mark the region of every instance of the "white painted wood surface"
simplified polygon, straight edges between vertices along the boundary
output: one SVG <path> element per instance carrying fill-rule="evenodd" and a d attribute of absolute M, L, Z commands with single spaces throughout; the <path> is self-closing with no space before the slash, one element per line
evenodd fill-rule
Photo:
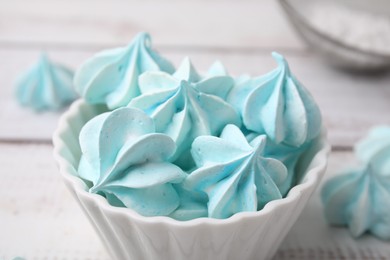
<path fill-rule="evenodd" d="M 108 259 L 108 256 L 101 244 L 92 227 L 84 216 L 82 211 L 71 196 L 62 181 L 52 158 L 52 145 L 20 145 L 2 144 L 0 148 L 0 165 L 2 166 L 0 188 L 0 259 L 10 260 L 17 256 L 33 259 Z"/>
<path fill-rule="evenodd" d="M 14 83 L 20 73 L 36 61 L 40 52 L 45 49 L 52 59 L 74 68 L 95 52 L 104 48 L 125 44 L 139 31 L 149 31 L 158 50 L 177 65 L 184 56 L 189 56 L 200 71 L 205 71 L 214 60 L 221 60 L 233 75 L 245 73 L 260 75 L 275 67 L 269 51 L 276 50 L 288 57 L 293 73 L 306 85 L 320 105 L 331 143 L 340 151 L 332 153 L 326 178 L 335 174 L 354 160 L 350 150 L 354 142 L 363 136 L 372 125 L 390 123 L 390 73 L 370 76 L 354 75 L 332 69 L 323 64 L 311 51 L 307 50 L 291 28 L 275 0 L 214 1 L 198 0 L 137 1 L 69 0 L 0 1 L 0 165 L 0 260 L 7 260 L 20 255 L 30 259 L 110 259 L 85 217 L 63 185 L 51 155 L 50 138 L 61 112 L 34 113 L 28 109 L 19 107 L 14 97 Z M 316 193 L 278 251 L 276 259 L 349 259 L 348 250 L 357 249 L 354 259 L 390 259 L 389 244 L 368 236 L 356 241 L 349 237 L 347 230 L 327 227 L 323 219 L 318 194 Z M 315 237 L 308 235 L 313 232 L 321 235 Z M 305 246 L 311 250 L 301 250 Z"/>
<path fill-rule="evenodd" d="M 303 48 L 301 42 L 290 29 L 289 25 L 283 15 L 279 10 L 278 2 L 273 0 L 249 1 L 181 1 L 174 0 L 162 1 L 139 1 L 135 0 L 125 1 L 120 0 L 106 1 L 60 1 L 36 0 L 32 1 L 14 0 L 0 3 L 0 42 L 11 44 L 15 43 L 41 45 L 43 43 L 51 45 L 68 46 L 76 45 L 81 46 L 101 46 L 112 45 L 120 43 L 125 44 L 139 31 L 147 31 L 152 34 L 157 45 L 191 48 L 213 47 L 220 48 L 267 48 L 271 46 L 289 48 Z"/>

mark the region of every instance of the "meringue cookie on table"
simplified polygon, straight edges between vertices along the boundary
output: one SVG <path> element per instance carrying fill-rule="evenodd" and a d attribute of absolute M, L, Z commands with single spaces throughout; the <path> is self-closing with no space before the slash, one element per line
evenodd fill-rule
<path fill-rule="evenodd" d="M 81 130 L 79 138 L 82 154 L 78 169 L 78 173 L 80 177 L 92 183 L 90 192 L 104 194 L 111 204 L 117 205 L 121 203 L 125 206 L 133 209 L 144 216 L 169 215 L 179 206 L 180 198 L 172 184 L 182 182 L 187 175 L 177 166 L 169 162 L 177 147 L 173 140 L 166 135 L 155 133 L 155 128 L 153 120 L 140 110 L 125 107 L 98 115 L 89 121 Z"/>
<path fill-rule="evenodd" d="M 323 186 L 322 193 L 322 199 L 325 209 L 325 217 L 330 224 L 337 225 L 348 225 L 351 234 L 355 237 L 358 237 L 368 231 L 381 239 L 390 240 L 390 172 L 386 175 L 373 171 L 373 165 L 369 164 L 362 168 L 349 171 L 344 174 L 335 177 L 331 179 Z"/>
<path fill-rule="evenodd" d="M 57 110 L 67 105 L 77 98 L 77 95 L 73 88 L 73 72 L 64 66 L 51 62 L 43 52 L 38 62 L 38 63 L 28 70 L 19 80 L 17 84 L 16 96 L 21 105 L 33 108 L 33 109 L 38 111 L 45 110 Z"/>
<path fill-rule="evenodd" d="M 298 147 L 318 136 L 321 129 L 321 117 L 320 110 L 310 94 L 298 81 L 291 73 L 287 62 L 282 55 L 273 51 L 272 55 L 278 63 L 278 68 L 265 75 L 255 78 L 251 78 L 243 77 L 237 80 L 239 84 L 230 92 L 228 100 L 240 113 L 246 128 L 260 134 L 265 134 L 274 142 Z"/>
<path fill-rule="evenodd" d="M 374 171 L 383 173 L 384 174 L 390 174 L 390 126 L 378 126 L 372 129 L 369 133 L 367 137 L 357 143 L 354 148 L 355 153 L 358 158 L 363 162 L 369 162 L 374 167 Z"/>
<path fill-rule="evenodd" d="M 266 135 L 256 137 L 252 142 L 248 143 L 243 134 L 237 126 L 227 124 L 219 138 L 214 136 L 200 136 L 193 142 L 191 151 L 198 168 L 192 172 L 185 180 L 183 186 L 188 189 L 206 193 L 209 199 L 208 206 L 208 216 L 214 218 L 227 218 L 238 212 L 253 211 L 261 210 L 268 201 L 283 198 L 277 186 L 284 181 L 287 175 L 287 169 L 281 162 L 275 159 L 264 157 L 264 149 L 266 141 Z"/>
<path fill-rule="evenodd" d="M 352 235 L 357 237 L 368 231 L 374 235 L 382 239 L 390 240 L 390 138 L 390 126 L 380 126 L 372 129 L 367 137 L 360 141 L 355 146 L 355 155 L 362 161 L 362 166 L 356 169 L 350 170 L 343 174 L 334 177 L 326 182 L 322 190 L 322 199 L 325 209 L 325 216 L 330 224 L 339 225 L 347 225 Z"/>
<path fill-rule="evenodd" d="M 76 89 L 83 98 L 88 102 L 92 104 L 106 104 L 109 109 L 113 109 L 127 105 L 131 99 L 139 95 L 138 77 L 144 72 L 149 71 L 163 71 L 171 73 L 175 70 L 171 63 L 163 58 L 151 48 L 151 40 L 149 34 L 145 33 L 139 33 L 127 47 L 113 49 L 100 52 L 82 64 L 76 73 L 74 82 Z"/>
<path fill-rule="evenodd" d="M 203 135 L 219 135 L 226 124 L 233 124 L 240 125 L 240 117 L 233 107 L 221 98 L 225 97 L 234 83 L 232 77 L 224 76 L 209 77 L 204 79 L 200 77 L 193 67 L 189 59 L 185 59 L 176 72 L 172 75 L 162 72 L 146 72 L 140 76 L 139 81 L 141 95 L 131 100 L 128 106 L 137 108 L 143 110 L 155 120 L 157 132 L 164 133 L 171 137 L 177 144 L 176 158 L 180 157 L 178 164 L 185 169 L 190 169 L 193 163 L 190 153 L 191 142 L 198 136 Z"/>

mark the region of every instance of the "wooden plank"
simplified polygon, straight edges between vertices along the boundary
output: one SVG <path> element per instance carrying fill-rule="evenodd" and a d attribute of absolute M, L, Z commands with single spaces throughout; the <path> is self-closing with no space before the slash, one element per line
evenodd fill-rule
<path fill-rule="evenodd" d="M 66 188 L 61 179 L 52 157 L 52 147 L 48 145 L 0 145 L 0 164 L 2 168 L 0 172 L 0 231 L 0 259 L 13 259 L 18 256 L 28 259 L 90 259 L 105 260 L 109 258 L 100 241 L 82 211 Z"/>
<path fill-rule="evenodd" d="M 209 47 L 228 48 L 272 48 L 276 47 L 294 49 L 303 49 L 302 43 L 291 29 L 277 1 L 272 0 L 254 1 L 125 1 L 118 0 L 110 1 L 58 1 L 40 0 L 30 1 L 14 0 L 0 2 L 0 45 L 31 44 L 55 46 L 103 46 L 121 44 L 126 44 L 138 31 L 148 31 L 153 35 L 153 39 L 157 46 L 172 46 L 205 48 Z"/>
<path fill-rule="evenodd" d="M 350 147 L 355 142 L 366 134 L 369 128 L 377 124 L 390 124 L 390 119 L 385 112 L 390 111 L 390 91 L 388 87 L 390 83 L 390 74 L 366 76 L 350 74 L 332 69 L 321 63 L 318 57 L 309 52 L 304 53 L 286 52 L 286 56 L 290 63 L 292 70 L 311 92 L 320 105 L 329 134 L 330 141 L 333 145 Z M 0 49 L 0 81 L 2 85 L 0 91 L 0 139 L 7 140 L 50 140 L 51 134 L 55 128 L 60 113 L 35 113 L 27 109 L 19 107 L 13 95 L 14 89 L 14 82 L 20 73 L 35 61 L 39 55 L 39 50 L 34 49 L 28 50 L 21 50 L 17 48 Z M 267 72 L 275 67 L 275 63 L 267 51 L 236 52 L 232 51 L 184 51 L 166 50 L 162 53 L 177 65 L 186 54 L 191 57 L 196 67 L 201 71 L 205 71 L 217 59 L 222 60 L 232 75 L 247 73 L 254 75 L 260 75 Z M 50 49 L 49 54 L 53 59 L 75 68 L 95 51 L 71 49 L 65 50 Z"/>
<path fill-rule="evenodd" d="M 95 259 L 100 260 L 109 259 L 103 247 L 83 213 L 63 184 L 52 158 L 52 145 L 28 145 L 0 144 L 0 163 L 2 167 L 0 174 L 0 259 L 12 259 L 18 255 L 27 259 Z M 337 254 L 338 250 L 344 251 L 346 247 L 354 252 L 373 252 L 378 255 L 389 256 L 388 244 L 369 236 L 359 240 L 353 240 L 346 229 L 329 228 L 324 221 L 317 191 L 290 232 L 280 248 L 276 259 L 292 259 L 288 256 L 296 255 L 296 259 L 329 259 L 328 254 L 321 258 L 309 257 L 314 255 L 321 256 L 320 252 Z M 355 163 L 351 152 L 333 152 L 330 157 L 328 170 L 325 179 L 336 174 L 342 169 Z"/>

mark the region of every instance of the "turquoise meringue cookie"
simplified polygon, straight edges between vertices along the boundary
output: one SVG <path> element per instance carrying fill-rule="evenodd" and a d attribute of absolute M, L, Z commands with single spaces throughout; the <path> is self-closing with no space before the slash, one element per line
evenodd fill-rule
<path fill-rule="evenodd" d="M 240 113 L 244 124 L 247 129 L 266 135 L 275 143 L 282 143 L 293 146 L 300 146 L 319 135 L 321 128 L 321 116 L 319 108 L 309 93 L 298 81 L 291 73 L 286 60 L 279 54 L 274 52 L 272 54 L 278 64 L 278 68 L 265 75 L 255 78 L 250 79 L 243 77 L 238 80 L 239 84 L 230 92 L 228 100 Z"/>
<path fill-rule="evenodd" d="M 187 56 L 182 62 L 178 69 L 172 76 L 176 81 L 176 86 L 183 80 L 192 84 L 195 88 L 204 93 L 214 95 L 226 100 L 228 94 L 232 88 L 234 84 L 234 79 L 228 75 L 226 70 L 222 64 L 218 61 L 213 64 L 209 69 L 206 77 L 201 77 L 192 64 L 189 58 Z M 153 91 L 155 89 L 144 88 L 142 93 L 147 93 Z M 148 78 L 147 72 L 144 77 L 141 77 L 140 81 Z M 154 84 L 153 82 L 147 81 L 147 84 Z M 152 72 L 151 74 L 157 75 Z"/>
<path fill-rule="evenodd" d="M 307 145 L 299 147 L 289 146 L 282 144 L 276 144 L 271 140 L 267 138 L 267 144 L 264 150 L 264 156 L 267 157 L 276 159 L 282 162 L 285 166 L 287 170 L 287 176 L 283 182 L 278 185 L 278 187 L 283 197 L 286 196 L 289 191 L 292 187 L 296 185 L 298 178 L 296 170 L 296 166 L 299 160 L 306 149 L 309 146 Z"/>
<path fill-rule="evenodd" d="M 246 141 L 245 137 L 238 127 L 234 125 L 227 125 L 224 129 L 220 137 L 208 136 L 200 136 L 193 142 L 191 151 L 197 167 L 187 178 L 184 182 L 183 186 L 187 189 L 206 193 L 209 199 L 208 206 L 208 216 L 214 218 L 227 218 L 238 212 L 251 211 L 256 211 L 264 207 L 268 201 L 283 198 L 277 186 L 284 181 L 287 175 L 287 169 L 281 162 L 275 159 L 264 157 L 264 149 L 266 141 L 266 135 L 260 136 L 249 143 Z"/>
<path fill-rule="evenodd" d="M 226 96 L 233 84 L 233 78 L 226 76 L 218 76 L 202 79 L 190 63 L 189 59 L 185 59 L 177 71 L 172 75 L 161 72 L 145 72 L 139 79 L 141 95 L 131 100 L 128 106 L 137 108 L 144 111 L 153 118 L 156 124 L 156 132 L 165 133 L 175 141 L 178 147 L 175 157 L 180 159 L 176 163 L 185 169 L 189 169 L 193 164 L 190 153 L 191 144 L 196 137 L 202 135 L 219 135 L 226 124 L 233 124 L 240 125 L 240 117 L 233 107 L 221 98 Z"/>
<path fill-rule="evenodd" d="M 77 98 L 77 95 L 73 88 L 73 72 L 62 65 L 56 64 L 50 61 L 45 54 L 42 54 L 37 64 L 35 65 L 24 74 L 17 83 L 16 96 L 21 105 L 33 108 L 38 111 L 43 110 L 57 110 L 65 106 Z"/>
<path fill-rule="evenodd" d="M 362 140 L 355 145 L 355 154 L 361 161 L 363 166 L 357 169 L 351 170 L 343 174 L 330 179 L 324 186 L 322 190 L 322 199 L 325 209 L 325 215 L 329 223 L 337 225 L 347 225 L 355 238 L 368 231 L 380 238 L 390 240 L 390 137 L 390 126 L 380 126 L 372 129 L 367 137 Z"/>
<path fill-rule="evenodd" d="M 182 183 L 176 184 L 174 186 L 179 195 L 180 199 L 180 206 L 173 212 L 169 216 L 177 220 L 185 221 L 198 218 L 206 217 L 208 216 L 207 203 L 208 199 L 206 194 L 202 192 L 199 192 L 191 190 L 187 190 L 183 187 Z"/>
<path fill-rule="evenodd" d="M 82 64 L 76 73 L 74 82 L 76 89 L 87 102 L 94 104 L 106 104 L 108 108 L 113 109 L 127 105 L 131 99 L 139 95 L 138 77 L 144 72 L 149 71 L 164 71 L 170 73 L 174 72 L 174 67 L 166 60 L 157 54 L 151 47 L 151 41 L 150 36 L 146 33 L 140 33 L 135 38 L 127 47 L 114 49 L 101 52 L 97 54 Z"/>
<path fill-rule="evenodd" d="M 223 76 L 228 76 L 228 73 L 226 69 L 223 64 L 219 61 L 215 61 L 210 67 L 208 70 L 207 75 L 208 77 Z"/>
<path fill-rule="evenodd" d="M 380 173 L 386 174 L 390 174 L 390 126 L 377 126 L 371 130 L 367 137 L 362 140 L 356 144 L 354 148 L 356 156 L 364 163 L 370 163 L 373 168 L 373 171 Z"/>
<path fill-rule="evenodd" d="M 278 185 L 278 187 L 283 197 L 287 195 L 288 191 L 295 185 L 297 181 L 296 166 L 298 162 L 305 150 L 309 147 L 309 143 L 299 147 L 289 146 L 282 143 L 274 143 L 271 139 L 267 138 L 266 144 L 264 150 L 264 156 L 267 157 L 276 159 L 282 162 L 286 166 L 287 170 L 287 176 L 283 182 Z M 254 132 L 246 131 L 246 138 L 249 142 L 260 135 Z"/>
<path fill-rule="evenodd" d="M 177 147 L 173 140 L 166 135 L 155 133 L 155 128 L 153 120 L 140 110 L 124 107 L 97 116 L 91 120 L 82 128 L 79 138 L 82 155 L 78 169 L 79 176 L 92 183 L 90 192 L 104 194 L 112 204 L 117 205 L 121 203 L 127 207 L 133 209 L 144 216 L 169 215 L 179 206 L 180 198 L 172 184 L 183 182 L 186 174 L 177 166 L 169 162 Z"/>
<path fill-rule="evenodd" d="M 342 175 L 337 176 L 331 179 L 323 186 L 322 193 L 322 200 L 325 207 L 325 215 L 328 222 L 334 225 L 347 225 L 352 235 L 357 237 L 368 231 L 374 235 L 382 239 L 390 240 L 390 172 L 383 174 L 374 171 L 371 163 L 360 169 L 350 171 Z"/>

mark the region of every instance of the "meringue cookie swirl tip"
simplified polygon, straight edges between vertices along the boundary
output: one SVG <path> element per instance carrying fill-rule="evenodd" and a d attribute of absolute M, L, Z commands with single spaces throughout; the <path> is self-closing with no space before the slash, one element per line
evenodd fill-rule
<path fill-rule="evenodd" d="M 179 206 L 180 198 L 172 184 L 182 182 L 187 175 L 177 166 L 169 162 L 177 146 L 171 138 L 163 134 L 155 133 L 155 128 L 153 120 L 140 110 L 124 107 L 97 116 L 88 122 L 82 129 L 79 136 L 82 155 L 78 169 L 79 176 L 93 183 L 89 192 L 104 194 L 108 200 L 114 204 L 120 202 L 125 206 L 133 209 L 144 216 L 169 215 Z"/>
<path fill-rule="evenodd" d="M 236 87 L 229 94 L 228 100 L 241 114 L 245 127 L 250 130 L 266 135 L 276 143 L 282 143 L 293 146 L 299 146 L 319 135 L 321 128 L 321 116 L 319 108 L 309 93 L 298 81 L 291 73 L 287 62 L 282 55 L 273 51 L 272 55 L 278 64 L 277 68 L 269 73 L 259 77 L 240 80 Z"/>
<path fill-rule="evenodd" d="M 149 71 L 163 71 L 171 73 L 175 70 L 172 65 L 151 48 L 151 40 L 149 34 L 145 33 L 140 33 L 135 38 L 127 47 L 113 49 L 100 52 L 82 64 L 76 73 L 74 82 L 76 89 L 87 102 L 94 104 L 106 104 L 108 108 L 113 109 L 127 105 L 131 99 L 139 95 L 138 77 L 144 72 Z"/>
<path fill-rule="evenodd" d="M 18 80 L 17 85 L 16 96 L 20 104 L 24 106 L 30 107 L 37 111 L 46 110 L 57 110 L 65 106 L 77 98 L 77 95 L 73 88 L 73 72 L 67 68 L 61 65 L 52 62 L 48 59 L 46 54 L 42 53 L 38 62 L 32 67 Z"/>
<path fill-rule="evenodd" d="M 265 135 L 255 138 L 250 144 L 246 141 L 245 137 L 237 126 L 233 125 L 227 125 L 224 129 L 220 137 L 208 136 L 200 136 L 193 142 L 191 151 L 197 166 L 197 169 L 191 173 L 184 182 L 184 186 L 188 189 L 206 193 L 209 199 L 208 206 L 208 216 L 215 218 L 227 218 L 238 212 L 249 211 L 256 211 L 264 207 L 265 204 L 272 200 L 283 198 L 277 185 L 283 182 L 287 175 L 287 171 L 284 165 L 279 161 L 275 159 L 267 158 L 263 156 L 266 139 Z"/>
<path fill-rule="evenodd" d="M 190 152 L 191 143 L 198 135 L 219 135 L 226 124 L 233 124 L 240 125 L 240 119 L 238 114 L 232 106 L 225 101 L 219 96 L 226 96 L 233 84 L 232 78 L 227 76 L 222 76 L 206 78 L 201 78 L 192 65 L 189 59 L 185 59 L 182 64 L 173 75 L 161 72 L 145 72 L 139 79 L 141 95 L 131 100 L 128 106 L 137 108 L 142 110 L 154 119 L 157 131 L 169 135 L 177 144 L 178 148 L 176 155 L 184 163 L 176 162 L 183 168 L 188 169 L 192 167 Z"/>
<path fill-rule="evenodd" d="M 209 77 L 216 76 L 228 76 L 228 73 L 226 69 L 223 64 L 219 61 L 215 61 L 210 67 L 207 74 Z"/>

